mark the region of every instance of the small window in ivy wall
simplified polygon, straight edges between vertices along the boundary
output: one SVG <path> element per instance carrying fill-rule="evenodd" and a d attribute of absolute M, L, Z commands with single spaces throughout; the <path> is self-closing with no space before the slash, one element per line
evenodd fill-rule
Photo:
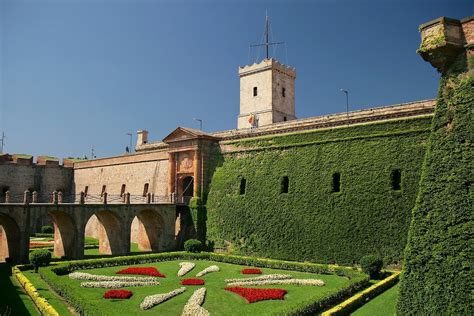
<path fill-rule="evenodd" d="M 239 193 L 240 195 L 244 195 L 246 190 L 246 179 L 244 178 L 243 177 L 240 181 Z"/>
<path fill-rule="evenodd" d="M 401 171 L 397 169 L 396 170 L 392 170 L 391 177 L 391 181 L 392 189 L 395 190 L 401 190 Z"/>
<path fill-rule="evenodd" d="M 340 173 L 334 173 L 332 179 L 332 192 L 340 192 L 341 188 L 341 177 Z"/>
<path fill-rule="evenodd" d="M 288 193 L 289 185 L 289 180 L 288 176 L 283 176 L 281 180 L 281 184 L 280 193 Z"/>

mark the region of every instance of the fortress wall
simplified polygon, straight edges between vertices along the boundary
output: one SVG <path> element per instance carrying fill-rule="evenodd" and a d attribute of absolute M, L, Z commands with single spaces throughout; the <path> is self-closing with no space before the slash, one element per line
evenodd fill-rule
<path fill-rule="evenodd" d="M 62 191 L 66 195 L 71 193 L 73 174 L 72 168 L 65 168 L 59 165 L 51 166 L 32 164 L 21 164 L 6 162 L 0 163 L 0 200 L 4 201 L 4 190 L 9 190 L 11 194 L 19 199 L 23 194 L 25 190 L 36 191 L 39 193 L 39 201 L 46 201 L 46 195 L 51 193 L 56 190 Z"/>
<path fill-rule="evenodd" d="M 207 202 L 208 238 L 218 247 L 236 253 L 291 260 L 353 264 L 366 254 L 377 254 L 383 257 L 387 263 L 401 263 L 421 172 L 421 167 L 430 130 L 432 115 L 419 117 L 322 130 L 298 132 L 281 135 L 270 135 L 226 142 L 229 147 L 223 155 L 223 164 L 217 168 L 213 177 Z M 394 170 L 401 170 L 401 190 L 393 189 L 391 175 Z M 335 173 L 340 173 L 340 192 L 333 192 L 333 177 Z M 286 175 L 289 179 L 288 193 L 281 193 L 282 179 Z M 245 194 L 240 194 L 240 184 L 243 177 L 246 181 Z"/>
<path fill-rule="evenodd" d="M 125 191 L 133 195 L 142 195 L 144 190 L 145 183 L 149 183 L 149 192 L 155 194 L 155 196 L 167 196 L 168 162 L 167 152 L 155 152 L 151 153 L 124 156 L 101 159 L 75 164 L 75 174 L 74 185 L 76 194 L 84 190 L 88 185 L 88 195 L 101 195 L 103 185 L 106 185 L 106 190 L 108 194 L 115 195 L 120 195 L 123 184 L 127 185 Z"/>

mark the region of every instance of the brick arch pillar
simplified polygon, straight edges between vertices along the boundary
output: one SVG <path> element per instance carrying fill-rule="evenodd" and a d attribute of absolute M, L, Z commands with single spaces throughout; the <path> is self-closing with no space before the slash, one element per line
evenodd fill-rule
<path fill-rule="evenodd" d="M 54 255 L 58 257 L 66 257 L 71 259 L 81 257 L 78 250 L 79 246 L 77 243 L 77 236 L 76 225 L 72 217 L 66 213 L 61 211 L 52 211 L 48 214 L 53 218 L 54 230 Z"/>
<path fill-rule="evenodd" d="M 163 243 L 164 221 L 160 214 L 155 211 L 151 210 L 144 210 L 137 213 L 136 218 L 136 236 L 137 236 L 136 240 L 141 251 L 146 251 L 157 252 L 163 250 Z"/>
<path fill-rule="evenodd" d="M 105 211 L 99 211 L 95 213 L 99 221 L 100 225 L 98 225 L 99 245 L 99 252 L 104 254 L 117 255 L 124 255 L 130 253 L 130 227 L 124 223 L 123 219 L 111 211 L 103 210 Z"/>
<path fill-rule="evenodd" d="M 0 225 L 2 228 L 0 239 L 0 262 L 4 262 L 8 257 L 10 261 L 15 263 L 20 262 L 24 260 L 25 254 L 21 252 L 22 247 L 21 243 L 22 235 L 19 227 L 15 221 L 9 216 L 5 214 L 0 214 Z M 28 251 L 28 249 L 25 250 Z"/>

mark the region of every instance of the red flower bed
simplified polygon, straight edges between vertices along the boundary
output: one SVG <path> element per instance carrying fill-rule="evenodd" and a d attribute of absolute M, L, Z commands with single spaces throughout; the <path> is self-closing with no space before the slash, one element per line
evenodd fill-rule
<path fill-rule="evenodd" d="M 241 270 L 241 273 L 244 274 L 262 274 L 262 271 L 260 269 L 252 268 L 249 268 Z"/>
<path fill-rule="evenodd" d="M 187 279 L 183 279 L 181 282 L 182 285 L 204 285 L 205 283 L 205 281 L 201 279 L 193 278 L 189 278 Z"/>
<path fill-rule="evenodd" d="M 128 274 L 143 275 L 159 277 L 165 278 L 166 276 L 162 274 L 154 267 L 128 267 L 115 273 L 120 274 Z"/>
<path fill-rule="evenodd" d="M 285 295 L 287 291 L 283 289 L 266 289 L 254 288 L 232 287 L 226 287 L 225 290 L 228 291 L 233 292 L 239 295 L 244 298 L 250 303 L 252 303 L 264 300 L 283 300 Z"/>
<path fill-rule="evenodd" d="M 127 290 L 110 290 L 105 293 L 104 293 L 103 297 L 106 299 L 129 299 L 133 294 L 131 291 Z"/>

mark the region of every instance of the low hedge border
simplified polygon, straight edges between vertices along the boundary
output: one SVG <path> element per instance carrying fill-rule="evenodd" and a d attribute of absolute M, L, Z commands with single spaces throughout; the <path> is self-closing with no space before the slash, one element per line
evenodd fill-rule
<path fill-rule="evenodd" d="M 339 291 L 319 300 L 305 302 L 300 308 L 288 310 L 282 314 L 291 315 L 313 314 L 318 311 L 324 310 L 350 296 L 360 291 L 368 286 L 369 280 L 368 276 L 352 268 L 332 265 L 328 265 L 302 262 L 294 262 L 260 258 L 238 256 L 212 253 L 198 253 L 170 252 L 166 253 L 99 259 L 82 260 L 58 263 L 56 267 L 42 268 L 39 272 L 43 280 L 59 294 L 63 297 L 81 314 L 100 314 L 96 307 L 91 304 L 87 301 L 77 297 L 74 293 L 75 289 L 60 282 L 60 276 L 65 275 L 76 270 L 81 270 L 126 265 L 143 264 L 157 262 L 176 260 L 207 260 L 240 265 L 306 272 L 320 274 L 333 274 L 347 278 L 353 282 L 347 287 Z"/>
<path fill-rule="evenodd" d="M 20 270 L 17 266 L 12 267 L 12 272 L 15 277 L 23 288 L 27 294 L 32 300 L 39 311 L 40 311 L 41 315 L 55 316 L 59 316 L 59 313 L 55 310 L 53 306 L 50 305 L 46 299 L 40 296 L 37 290 L 29 280 Z"/>
<path fill-rule="evenodd" d="M 34 250 L 40 249 L 44 249 L 48 250 L 52 252 L 54 251 L 54 246 L 41 246 L 37 247 L 32 247 L 29 249 L 29 253 L 30 252 Z M 84 249 L 98 249 L 99 247 L 99 245 L 84 245 Z"/>
<path fill-rule="evenodd" d="M 321 316 L 343 315 L 347 315 L 355 310 L 359 307 L 367 303 L 367 301 L 377 296 L 393 286 L 399 281 L 400 272 L 395 272 L 388 277 L 351 297 L 343 302 L 327 311 L 322 313 Z"/>

